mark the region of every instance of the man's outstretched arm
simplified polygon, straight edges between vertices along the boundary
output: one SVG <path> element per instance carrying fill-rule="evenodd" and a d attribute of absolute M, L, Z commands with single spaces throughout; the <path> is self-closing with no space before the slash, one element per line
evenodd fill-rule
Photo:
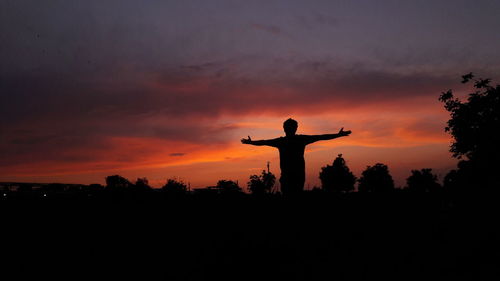
<path fill-rule="evenodd" d="M 264 140 L 252 140 L 249 135 L 248 138 L 249 139 L 244 139 L 244 138 L 240 141 L 244 144 L 249 144 L 259 146 L 267 145 L 268 146 L 276 146 L 276 139 Z"/>
<path fill-rule="evenodd" d="M 309 136 L 308 143 L 311 143 L 322 140 L 329 140 L 334 139 L 339 137 L 348 136 L 351 134 L 351 130 L 345 131 L 344 131 L 342 127 L 337 134 L 331 134 L 315 135 Z"/>

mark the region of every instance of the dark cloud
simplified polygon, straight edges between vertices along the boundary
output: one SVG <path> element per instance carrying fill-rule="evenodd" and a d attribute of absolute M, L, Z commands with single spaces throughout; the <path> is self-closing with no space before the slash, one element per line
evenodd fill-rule
<path fill-rule="evenodd" d="M 229 74 L 224 77 L 214 77 L 211 72 L 199 74 L 194 73 L 189 70 L 185 72 L 162 72 L 147 74 L 124 72 L 97 77 L 93 74 L 70 75 L 45 73 L 41 74 L 2 76 L 0 110 L 6 115 L 0 122 L 5 127 L 18 128 L 35 127 L 44 122 L 50 122 L 53 128 L 66 124 L 76 125 L 82 132 L 96 131 L 120 133 L 120 126 L 114 121 L 121 120 L 123 124 L 137 124 L 155 117 L 172 117 L 172 121 L 179 119 L 202 118 L 215 119 L 221 114 L 244 115 L 252 112 L 265 111 L 285 112 L 302 108 L 306 110 L 327 104 L 334 106 L 338 103 L 355 106 L 378 103 L 399 101 L 416 97 L 427 96 L 432 100 L 443 90 L 457 84 L 454 77 L 442 76 L 422 72 L 403 74 L 362 69 L 336 69 L 327 63 L 322 62 L 298 63 L 294 71 L 302 74 L 289 77 L 263 73 L 260 77 L 245 77 Z M 167 131 L 155 130 L 161 135 Z M 176 134 L 183 131 L 176 127 Z"/>
<path fill-rule="evenodd" d="M 279 27 L 274 25 L 258 24 L 251 24 L 251 27 L 255 29 L 264 31 L 275 35 L 279 35 L 283 34 L 283 30 Z"/>
<path fill-rule="evenodd" d="M 339 24 L 339 20 L 333 16 L 321 13 L 315 13 L 314 16 L 315 21 L 320 24 L 333 26 L 337 26 Z"/>
<path fill-rule="evenodd" d="M 237 115 L 251 112 L 272 110 L 285 111 L 302 107 L 311 108 L 326 103 L 334 104 L 338 102 L 355 105 L 395 100 L 401 100 L 417 96 L 427 96 L 434 98 L 440 91 L 449 87 L 456 79 L 424 73 L 417 73 L 405 75 L 377 71 L 353 70 L 343 72 L 331 70 L 314 62 L 298 66 L 306 74 L 301 77 L 292 78 L 274 77 L 251 78 L 237 77 L 214 78 L 210 75 L 203 76 L 184 73 L 137 75 L 125 72 L 121 74 L 113 73 L 111 79 L 94 78 L 92 74 L 86 77 L 60 74 L 20 75 L 2 76 L 0 109 L 7 116 L 0 121 L 5 126 L 15 123 L 35 126 L 44 120 L 53 122 L 53 126 L 63 123 L 83 124 L 93 120 L 93 130 L 99 129 L 99 123 L 106 126 L 110 119 L 119 119 L 129 122 L 157 115 L 161 116 L 182 117 L 196 116 L 210 118 L 226 113 Z"/>
<path fill-rule="evenodd" d="M 311 29 L 320 27 L 325 26 L 334 27 L 338 27 L 339 23 L 339 19 L 331 15 L 319 12 L 313 12 L 313 13 L 302 15 L 295 16 L 296 19 L 299 24 L 306 29 L 311 30 Z"/>
<path fill-rule="evenodd" d="M 178 157 L 186 155 L 186 153 L 172 153 L 168 155 L 175 157 Z"/>
<path fill-rule="evenodd" d="M 180 66 L 188 70 L 199 72 L 201 71 L 210 69 L 218 65 L 217 63 L 213 62 L 206 62 L 208 63 L 194 64 L 192 65 Z"/>

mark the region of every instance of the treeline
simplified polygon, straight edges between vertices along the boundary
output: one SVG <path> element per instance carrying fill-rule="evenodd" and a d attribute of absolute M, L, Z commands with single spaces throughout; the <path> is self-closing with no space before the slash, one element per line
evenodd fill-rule
<path fill-rule="evenodd" d="M 274 195 L 281 195 L 279 187 L 276 183 L 276 176 L 268 170 L 263 170 L 260 175 L 250 175 L 245 187 L 241 187 L 238 181 L 223 179 L 217 181 L 215 185 L 202 188 L 191 188 L 189 184 L 180 179 L 170 177 L 161 188 L 153 188 L 145 176 L 132 181 L 120 175 L 112 175 L 105 178 L 106 185 L 96 184 L 86 185 L 64 184 L 57 183 L 45 184 L 14 183 L 1 185 L 4 198 L 13 192 L 22 193 L 36 193 L 44 197 L 63 193 L 96 195 L 102 192 L 111 194 L 130 193 L 134 194 L 152 192 L 165 194 L 169 196 L 175 196 L 192 194 L 201 195 L 232 195 L 248 193 L 255 196 Z M 396 189 L 394 182 L 390 174 L 388 166 L 380 163 L 367 167 L 362 173 L 360 178 L 356 177 L 350 170 L 341 154 L 331 164 L 322 167 L 319 176 L 321 183 L 321 187 L 313 187 L 312 192 L 346 193 L 351 192 L 371 192 L 382 193 L 392 191 Z M 440 190 L 442 186 L 437 182 L 437 176 L 432 173 L 432 169 L 422 169 L 420 170 L 413 170 L 411 175 L 407 178 L 406 190 L 420 192 L 431 192 Z"/>
<path fill-rule="evenodd" d="M 343 193 L 356 191 L 355 184 L 358 183 L 357 192 L 373 192 L 382 193 L 392 191 L 396 189 L 394 182 L 387 165 L 381 163 L 377 163 L 372 166 L 368 166 L 362 173 L 360 178 L 357 178 L 350 170 L 341 154 L 331 164 L 321 168 L 320 176 L 321 184 L 321 188 L 315 188 L 330 192 L 339 192 Z M 437 175 L 433 174 L 431 168 L 426 168 L 418 170 L 412 170 L 410 175 L 406 180 L 406 185 L 403 189 L 416 192 L 431 192 L 440 190 L 442 187 L 438 182 Z"/>

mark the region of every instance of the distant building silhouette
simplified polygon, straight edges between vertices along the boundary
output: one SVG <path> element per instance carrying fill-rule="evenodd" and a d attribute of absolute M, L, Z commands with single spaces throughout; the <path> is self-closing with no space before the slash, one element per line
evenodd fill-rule
<path fill-rule="evenodd" d="M 225 195 L 230 195 L 241 194 L 242 190 L 237 181 L 236 182 L 231 180 L 219 180 L 215 186 L 210 186 L 203 188 L 195 188 L 193 189 L 193 193 L 199 195 L 214 195 L 218 194 Z"/>

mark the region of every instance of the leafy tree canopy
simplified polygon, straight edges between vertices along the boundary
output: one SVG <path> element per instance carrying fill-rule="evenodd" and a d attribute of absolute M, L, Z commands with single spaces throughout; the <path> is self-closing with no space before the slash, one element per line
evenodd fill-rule
<path fill-rule="evenodd" d="M 172 193 L 181 194 L 186 193 L 187 190 L 187 186 L 183 181 L 170 178 L 172 179 L 168 179 L 166 183 L 162 188 L 162 190 L 167 192 Z"/>
<path fill-rule="evenodd" d="M 136 188 L 140 190 L 147 190 L 152 188 L 149 186 L 149 182 L 147 178 L 145 177 L 141 178 L 137 178 L 135 185 Z"/>
<path fill-rule="evenodd" d="M 106 177 L 106 188 L 109 190 L 124 190 L 129 188 L 133 185 L 130 181 L 123 177 L 119 175 L 114 175 Z"/>
<path fill-rule="evenodd" d="M 498 147 L 500 143 L 500 135 L 498 131 L 500 127 L 500 85 L 490 86 L 491 79 L 475 79 L 472 72 L 462 76 L 462 83 L 474 82 L 473 88 L 473 92 L 469 94 L 466 101 L 462 101 L 455 97 L 451 89 L 442 93 L 439 100 L 443 102 L 446 110 L 450 112 L 450 118 L 445 129 L 454 138 L 450 150 L 455 158 L 463 160 L 459 164 L 459 169 L 453 173 L 463 180 L 451 179 L 451 174 L 445 181 L 445 183 L 460 182 L 467 179 L 469 185 L 472 184 L 480 186 L 499 186 L 500 181 L 497 175 L 500 166 L 499 162 L 500 154 Z"/>
<path fill-rule="evenodd" d="M 407 188 L 412 191 L 423 192 L 430 192 L 438 190 L 441 186 L 437 181 L 437 176 L 432 173 L 432 169 L 423 169 L 419 170 L 411 170 L 412 175 L 406 179 L 407 183 Z"/>
<path fill-rule="evenodd" d="M 250 181 L 247 183 L 248 187 L 252 194 L 261 195 L 266 193 L 270 193 L 275 183 L 276 179 L 275 175 L 273 173 L 263 170 L 261 174 L 262 175 L 251 175 L 250 177 Z"/>
<path fill-rule="evenodd" d="M 354 190 L 354 186 L 356 181 L 356 178 L 350 170 L 346 164 L 346 161 L 342 158 L 342 154 L 339 154 L 332 164 L 321 168 L 321 173 L 320 171 L 319 177 L 321 181 L 323 190 L 327 191 L 342 192 L 349 192 Z"/>
<path fill-rule="evenodd" d="M 394 189 L 394 182 L 389 172 L 388 166 L 381 163 L 378 163 L 373 166 L 368 166 L 362 173 L 362 177 L 358 180 L 359 184 L 358 188 L 360 192 L 385 192 L 390 191 Z"/>
<path fill-rule="evenodd" d="M 238 184 L 238 183 L 231 180 L 219 180 L 217 183 L 216 188 L 220 190 L 221 192 L 226 193 L 240 192 L 241 190 L 241 189 Z"/>

